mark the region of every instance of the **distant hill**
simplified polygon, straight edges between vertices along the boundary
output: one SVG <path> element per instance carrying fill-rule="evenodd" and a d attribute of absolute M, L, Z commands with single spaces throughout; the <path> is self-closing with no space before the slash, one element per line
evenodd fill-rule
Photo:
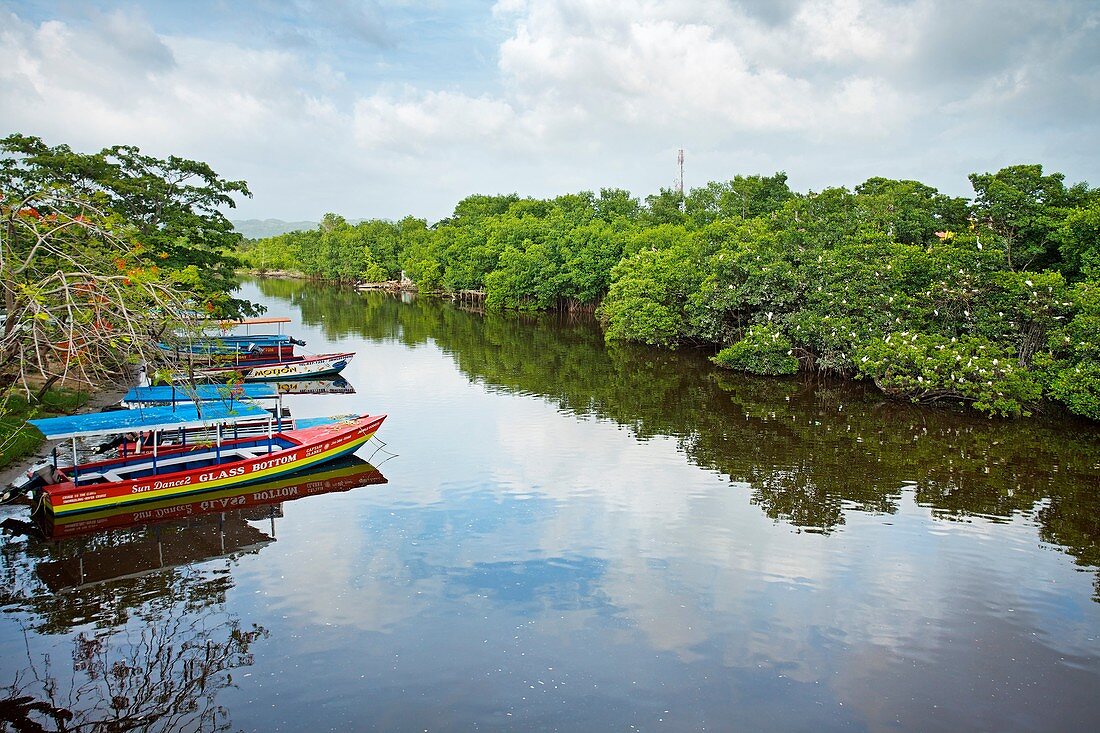
<path fill-rule="evenodd" d="M 277 219 L 250 219 L 246 220 L 231 221 L 235 230 L 248 239 L 255 239 L 274 236 L 293 231 L 304 231 L 316 229 L 320 223 L 315 221 L 302 221 L 290 222 Z"/>

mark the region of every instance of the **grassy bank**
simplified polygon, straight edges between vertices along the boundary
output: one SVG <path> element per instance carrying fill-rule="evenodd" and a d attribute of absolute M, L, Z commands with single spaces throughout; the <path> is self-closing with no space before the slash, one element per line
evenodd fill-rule
<path fill-rule="evenodd" d="M 73 413 L 89 401 L 91 394 L 87 392 L 64 389 L 55 389 L 47 392 L 40 401 L 28 401 L 22 394 L 11 397 L 0 416 L 0 470 L 33 453 L 44 440 L 39 432 L 25 423 L 30 418 Z"/>

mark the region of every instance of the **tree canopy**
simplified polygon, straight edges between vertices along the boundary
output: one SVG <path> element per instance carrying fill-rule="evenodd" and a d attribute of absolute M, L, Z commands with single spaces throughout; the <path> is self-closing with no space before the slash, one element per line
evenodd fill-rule
<path fill-rule="evenodd" d="M 240 239 L 220 209 L 234 206 L 233 195 L 249 195 L 245 182 L 223 180 L 204 163 L 178 158 L 157 159 L 129 146 L 115 146 L 92 154 L 75 152 L 66 145 L 49 146 L 37 137 L 14 134 L 0 140 L 0 277 L 3 293 L 3 326 L 0 338 L 0 397 L 18 383 L 27 392 L 43 383 L 69 377 L 89 383 L 128 378 L 136 363 L 156 364 L 161 357 L 155 341 L 210 316 L 233 316 L 254 310 L 251 305 L 232 296 L 235 260 L 226 254 Z"/>
<path fill-rule="evenodd" d="M 1100 420 L 1100 360 L 1095 334 L 1100 332 L 1096 297 L 1100 284 L 1100 193 L 1083 183 L 1067 185 L 1061 173 L 1045 173 L 1040 165 L 1020 165 L 970 176 L 974 198 L 952 197 L 918 181 L 873 177 L 852 189 L 836 187 L 803 194 L 790 191 L 785 174 L 737 176 L 689 190 L 663 189 L 641 201 L 620 188 L 543 199 L 478 195 L 459 201 L 453 215 L 429 227 L 421 220 L 360 223 L 336 263 L 316 241 L 326 238 L 326 228 L 245 244 L 241 257 L 254 267 L 263 261 L 333 279 L 395 279 L 402 270 L 424 291 L 483 290 L 488 307 L 531 310 L 598 307 L 607 338 L 671 347 L 699 345 L 714 349 L 720 366 L 762 374 L 814 371 L 868 380 L 892 397 L 928 403 L 965 403 L 990 414 L 1013 415 L 1028 411 L 1044 397 L 1061 402 L 1077 413 Z"/>

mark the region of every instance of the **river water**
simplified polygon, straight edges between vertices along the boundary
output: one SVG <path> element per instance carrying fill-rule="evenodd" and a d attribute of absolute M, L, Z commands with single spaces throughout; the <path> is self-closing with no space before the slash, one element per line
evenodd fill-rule
<path fill-rule="evenodd" d="M 290 281 L 245 282 L 242 293 L 295 320 L 288 333 L 307 339 L 309 351 L 357 351 L 344 375 L 356 393 L 286 396 L 296 416 L 388 412 L 378 445 L 359 451 L 363 460 L 292 485 L 269 487 L 253 506 L 237 506 L 231 497 L 158 514 L 166 520 L 117 527 L 44 540 L 25 527 L 26 508 L 6 507 L 0 561 L 0 721 L 36 720 L 47 730 L 118 719 L 118 730 L 361 731 L 726 731 L 730 730 L 1063 731 L 1100 729 L 1100 428 L 1054 415 L 1010 422 L 886 402 L 867 389 L 791 379 L 755 379 L 716 370 L 698 353 L 606 345 L 591 318 L 475 314 L 438 301 L 367 294 Z"/>

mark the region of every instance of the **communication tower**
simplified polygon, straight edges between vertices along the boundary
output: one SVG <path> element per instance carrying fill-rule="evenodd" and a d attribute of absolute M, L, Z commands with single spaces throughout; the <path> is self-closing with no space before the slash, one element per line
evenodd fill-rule
<path fill-rule="evenodd" d="M 684 191 L 684 175 L 683 171 L 684 163 L 684 151 L 681 147 L 678 152 L 678 158 L 677 158 L 679 170 L 679 177 L 677 190 L 682 198 Z"/>

